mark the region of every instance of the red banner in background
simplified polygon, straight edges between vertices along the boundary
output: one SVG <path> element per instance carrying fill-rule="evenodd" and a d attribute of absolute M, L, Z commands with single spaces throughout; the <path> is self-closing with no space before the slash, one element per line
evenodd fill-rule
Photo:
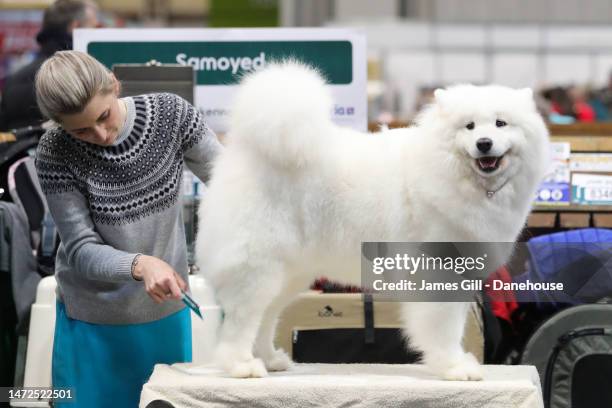
<path fill-rule="evenodd" d="M 3 57 L 7 54 L 21 54 L 25 52 L 33 51 L 37 49 L 37 44 L 35 38 L 41 26 L 43 10 L 3 10 L 0 16 L 0 53 Z"/>
<path fill-rule="evenodd" d="M 32 51 L 37 49 L 36 36 L 39 31 L 41 26 L 40 21 L 3 21 L 0 27 L 0 49 L 3 56 L 7 54 L 23 54 L 21 53 Z"/>
<path fill-rule="evenodd" d="M 39 48 L 36 41 L 36 36 L 41 27 L 43 12 L 42 10 L 3 10 L 0 14 L 0 89 L 2 88 L 5 77 L 30 61 L 33 53 Z"/>

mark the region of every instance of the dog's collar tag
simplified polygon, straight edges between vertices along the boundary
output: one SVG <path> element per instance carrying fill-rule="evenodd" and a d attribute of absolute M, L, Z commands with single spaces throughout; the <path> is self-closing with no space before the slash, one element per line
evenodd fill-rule
<path fill-rule="evenodd" d="M 495 192 L 493 191 L 487 191 L 487 196 L 488 198 L 492 198 L 494 196 Z"/>

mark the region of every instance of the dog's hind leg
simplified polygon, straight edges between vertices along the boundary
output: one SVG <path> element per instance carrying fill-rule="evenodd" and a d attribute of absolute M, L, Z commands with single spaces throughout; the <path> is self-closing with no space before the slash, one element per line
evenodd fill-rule
<path fill-rule="evenodd" d="M 256 267 L 244 265 L 238 270 L 228 271 L 226 276 L 232 276 L 223 287 L 217 287 L 217 299 L 223 310 L 224 316 L 219 335 L 219 341 L 215 356 L 216 362 L 232 376 L 240 378 L 267 376 L 267 372 L 264 363 L 253 355 L 253 347 L 266 310 L 274 301 L 278 297 L 283 285 L 283 277 L 280 267 L 274 264 L 261 264 Z"/>
<path fill-rule="evenodd" d="M 482 368 L 472 354 L 464 351 L 462 345 L 464 329 L 470 306 L 470 303 L 435 303 L 403 303 L 402 308 L 402 319 L 404 323 L 405 334 L 409 337 L 410 344 L 423 352 L 423 362 L 436 374 L 447 380 L 482 380 Z"/>
<path fill-rule="evenodd" d="M 275 331 L 279 315 L 290 300 L 284 297 L 276 300 L 269 306 L 264 315 L 257 338 L 255 342 L 254 352 L 256 356 L 262 359 L 266 368 L 270 371 L 283 371 L 289 368 L 292 364 L 292 360 L 283 349 L 276 349 L 274 343 Z"/>
<path fill-rule="evenodd" d="M 292 364 L 292 360 L 284 350 L 275 348 L 274 343 L 277 322 L 280 314 L 288 304 L 292 302 L 300 292 L 307 289 L 309 283 L 305 280 L 302 282 L 291 282 L 282 289 L 282 294 L 272 302 L 264 314 L 261 326 L 256 340 L 254 349 L 255 355 L 263 360 L 266 368 L 270 371 L 283 371 L 289 368 Z"/>

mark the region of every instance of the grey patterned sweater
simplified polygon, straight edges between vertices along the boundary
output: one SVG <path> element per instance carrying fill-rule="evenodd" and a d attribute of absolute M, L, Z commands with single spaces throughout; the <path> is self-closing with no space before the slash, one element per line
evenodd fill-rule
<path fill-rule="evenodd" d="M 183 308 L 183 302 L 171 300 L 158 305 L 146 293 L 142 282 L 135 281 L 131 275 L 131 264 L 137 253 L 155 256 L 167 262 L 187 281 L 187 256 L 182 209 L 182 177 L 184 163 L 203 181 L 207 182 L 211 162 L 220 149 L 217 138 L 207 126 L 199 112 L 186 101 L 173 94 L 150 94 L 125 99 L 128 110 L 126 122 L 112 146 L 103 147 L 73 139 L 61 128 L 49 130 L 40 140 L 36 161 L 38 176 L 61 239 L 56 262 L 57 292 L 70 317 L 92 323 L 115 324 L 141 323 L 160 319 Z"/>

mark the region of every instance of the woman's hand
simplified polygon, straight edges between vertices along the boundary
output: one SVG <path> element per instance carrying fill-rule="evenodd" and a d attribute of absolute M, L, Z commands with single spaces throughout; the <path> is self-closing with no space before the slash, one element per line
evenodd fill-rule
<path fill-rule="evenodd" d="M 180 300 L 182 296 L 181 289 L 186 291 L 187 285 L 178 273 L 167 263 L 160 259 L 151 256 L 141 255 L 133 271 L 133 275 L 135 279 L 144 281 L 146 291 L 151 298 L 158 304 L 170 299 Z"/>

